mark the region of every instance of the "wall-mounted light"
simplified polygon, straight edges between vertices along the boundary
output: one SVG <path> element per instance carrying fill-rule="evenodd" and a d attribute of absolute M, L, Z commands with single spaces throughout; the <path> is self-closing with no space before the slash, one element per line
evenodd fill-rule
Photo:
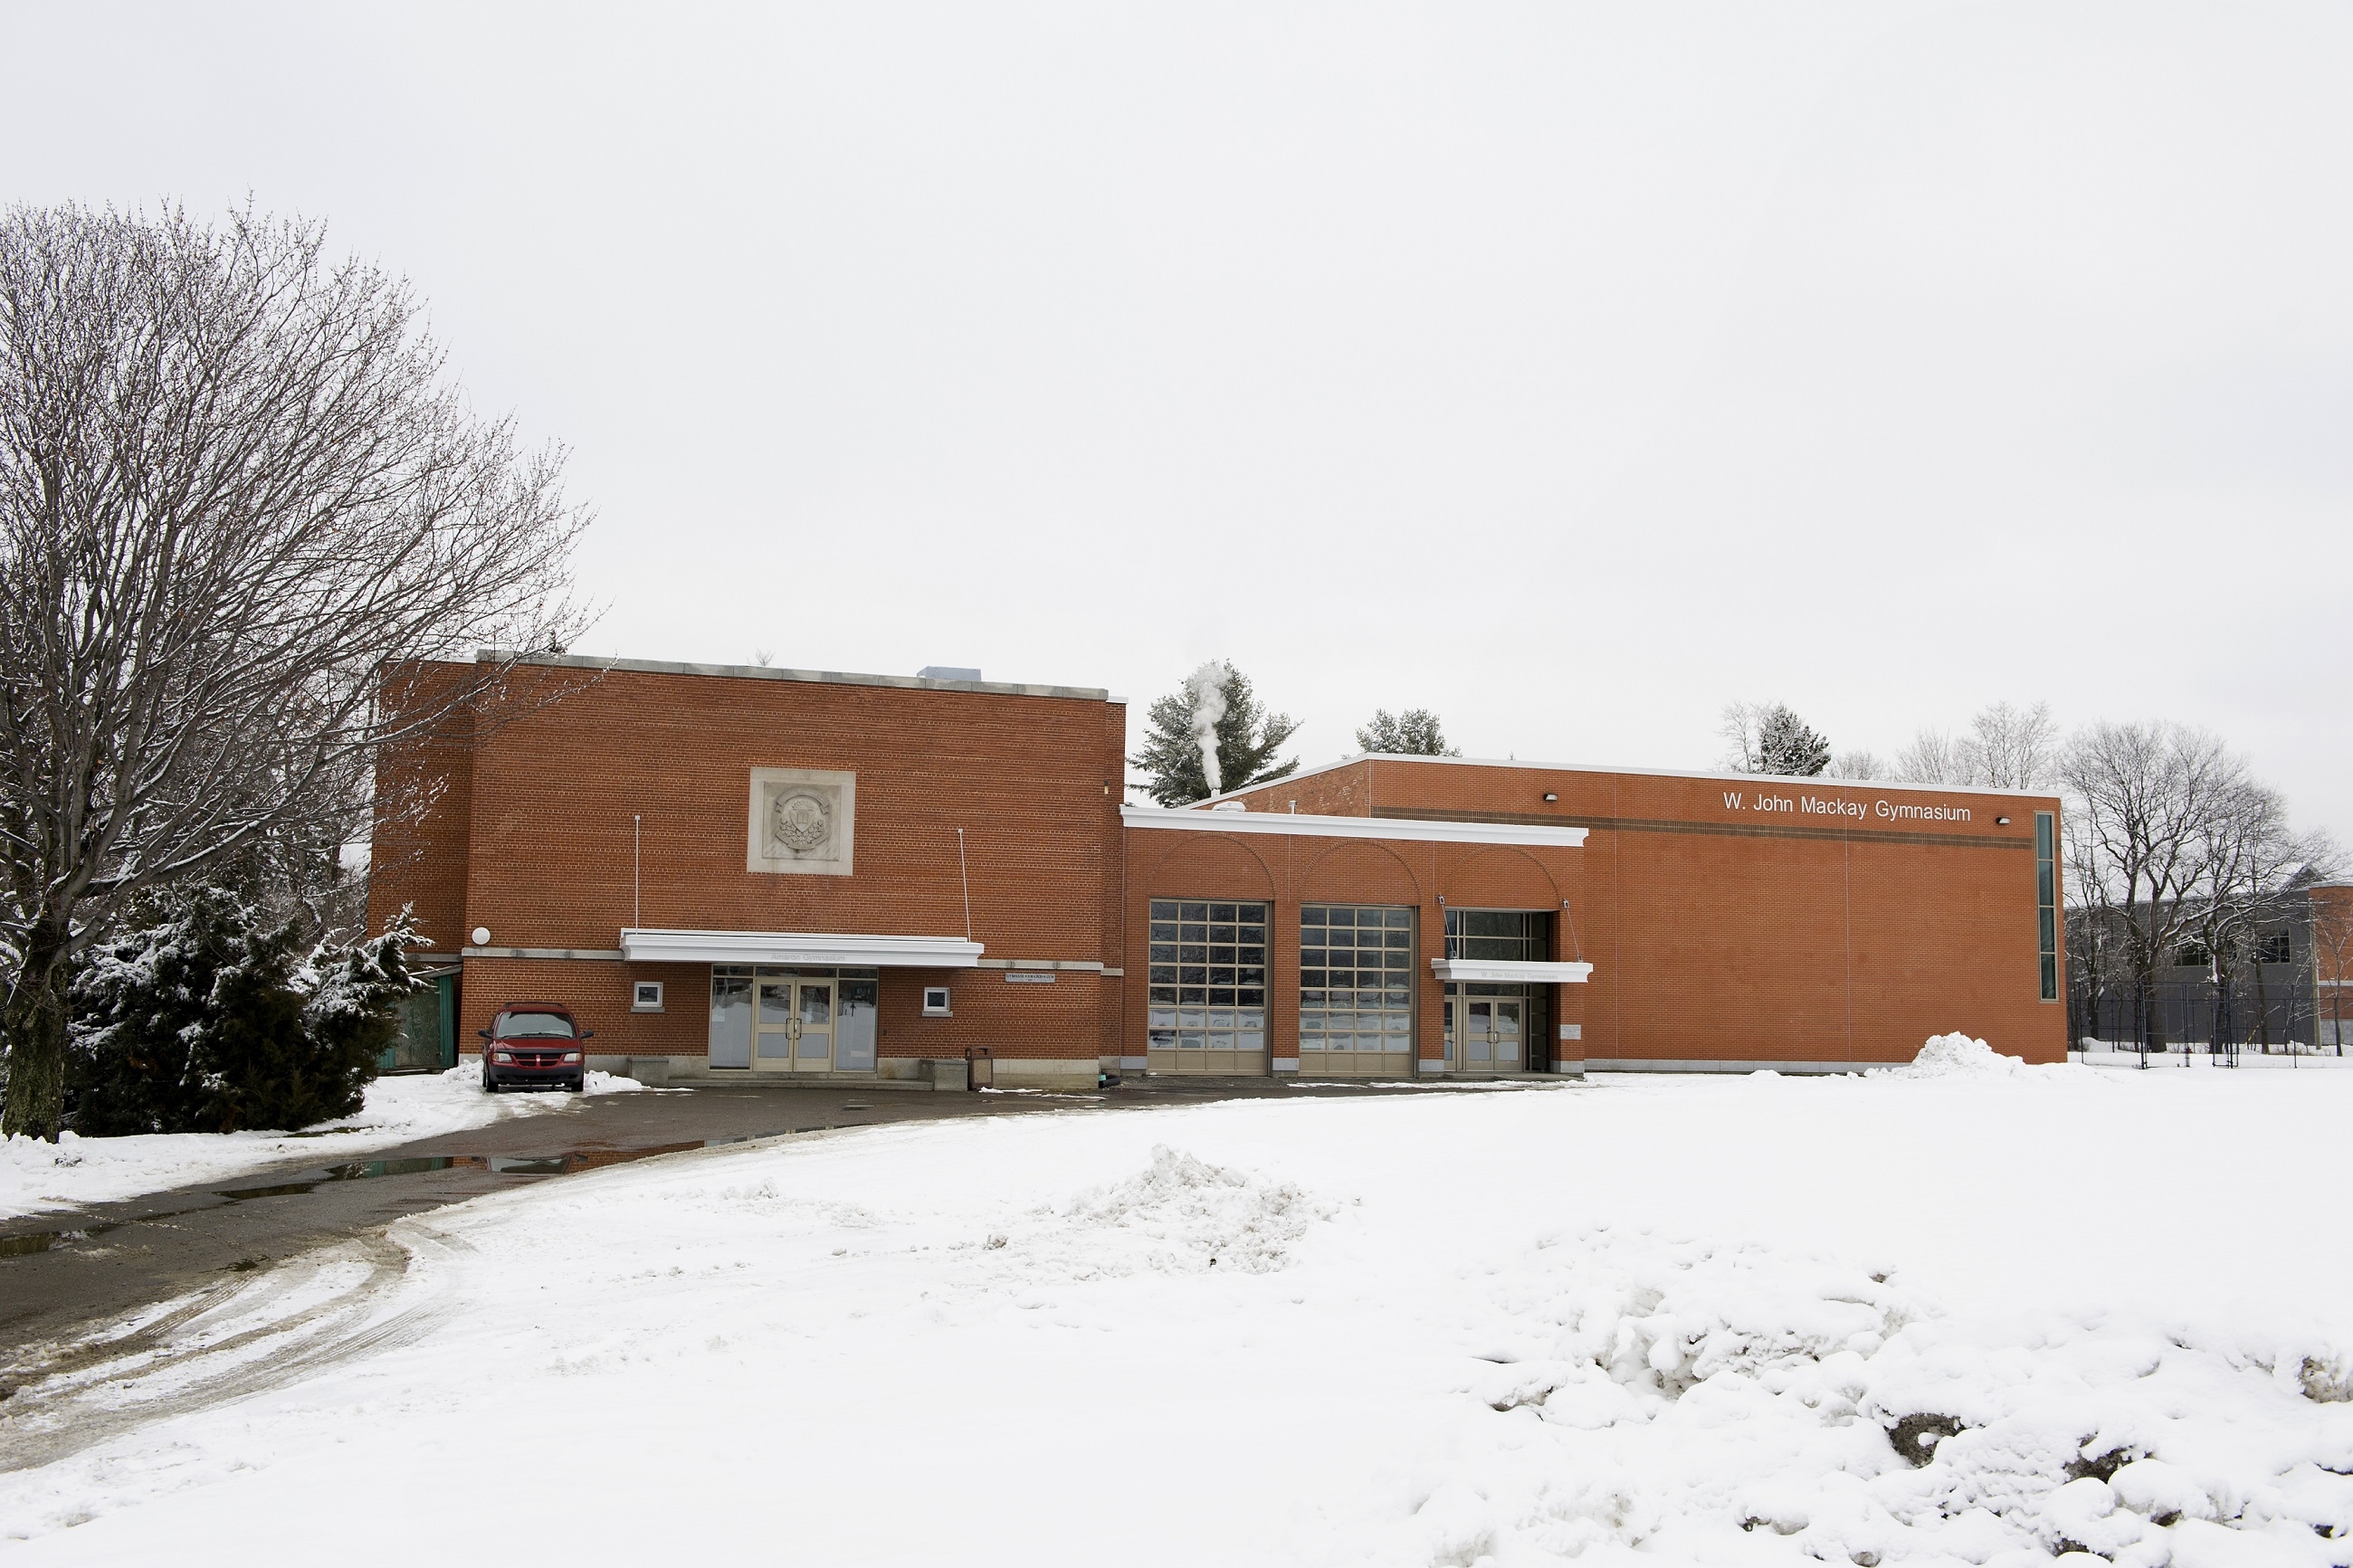
<path fill-rule="evenodd" d="M 489 944 L 491 933 L 487 927 L 478 926 L 471 932 L 474 944 L 478 946 L 485 946 Z"/>
<path fill-rule="evenodd" d="M 1997 824 L 2002 826 L 2008 826 L 2011 819 L 2006 816 L 2000 816 L 1995 819 Z"/>
<path fill-rule="evenodd" d="M 1544 801 L 1548 803 L 1556 802 L 1558 798 L 1556 793 L 1545 793 L 1542 797 Z"/>

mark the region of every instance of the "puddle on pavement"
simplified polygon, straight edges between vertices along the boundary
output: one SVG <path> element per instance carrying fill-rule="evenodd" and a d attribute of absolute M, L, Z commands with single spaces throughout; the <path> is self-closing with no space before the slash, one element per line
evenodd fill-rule
<path fill-rule="evenodd" d="M 617 1149 L 568 1151 L 543 1156 L 451 1155 L 349 1162 L 298 1174 L 293 1180 L 256 1186 L 216 1190 L 215 1195 L 237 1203 L 263 1198 L 306 1194 L 332 1184 L 454 1170 L 479 1170 L 499 1174 L 538 1177 L 565 1175 L 676 1152 L 736 1144 L 791 1133 L 834 1130 L 831 1124 L 655 1145 Z M 73 1226 L 0 1237 L 0 1260 L 35 1255 L 96 1237 L 128 1224 L 168 1218 L 195 1211 L 182 1209 L 112 1221 L 92 1221 Z"/>

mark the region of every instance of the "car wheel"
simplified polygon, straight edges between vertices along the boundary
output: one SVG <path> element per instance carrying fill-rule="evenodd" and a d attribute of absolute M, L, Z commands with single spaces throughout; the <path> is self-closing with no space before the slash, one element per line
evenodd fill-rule
<path fill-rule="evenodd" d="M 492 1076 L 487 1061 L 482 1069 L 482 1087 L 485 1092 L 495 1094 L 498 1090 L 498 1086 Z"/>
<path fill-rule="evenodd" d="M 581 1093 L 585 1091 L 585 1074 L 570 1081 L 566 1086 L 569 1092 L 575 1093 Z"/>

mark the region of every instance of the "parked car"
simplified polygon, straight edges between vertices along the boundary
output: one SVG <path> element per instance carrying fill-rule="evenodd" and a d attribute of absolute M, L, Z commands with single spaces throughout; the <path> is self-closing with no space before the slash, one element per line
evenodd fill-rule
<path fill-rule="evenodd" d="M 576 1093 L 585 1089 L 585 1056 L 581 1044 L 593 1037 L 593 1031 L 581 1029 L 568 1006 L 547 1002 L 515 1002 L 500 1010 L 490 1028 L 477 1032 L 482 1041 L 482 1079 L 484 1090 L 494 1093 L 510 1085 L 561 1087 Z"/>

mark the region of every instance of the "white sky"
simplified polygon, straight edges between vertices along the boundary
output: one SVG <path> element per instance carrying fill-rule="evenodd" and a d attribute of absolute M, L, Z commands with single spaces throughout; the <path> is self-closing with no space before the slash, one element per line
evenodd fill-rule
<path fill-rule="evenodd" d="M 2217 729 L 2288 791 L 2300 817 L 2353 838 L 2346 578 L 2353 443 L 2353 8 L 2284 5 L 892 5 L 812 9 L 8 6 L 9 90 L 0 96 L 0 197 L 300 213 L 417 284 L 478 402 L 573 447 L 572 489 L 600 512 L 582 576 L 610 610 L 583 651 L 900 673 L 964 663 L 994 679 L 1110 686 L 1141 713 L 1205 657 L 1229 656 L 1304 725 L 1302 760 L 1328 761 L 1375 707 L 1432 706 L 1470 754 L 1670 767 L 1713 765 L 1728 699 L 1786 700 L 1837 744 L 1892 753 L 1922 724 L 1957 729 L 1984 701 L 2050 700 L 2063 721 L 2172 717 Z"/>

